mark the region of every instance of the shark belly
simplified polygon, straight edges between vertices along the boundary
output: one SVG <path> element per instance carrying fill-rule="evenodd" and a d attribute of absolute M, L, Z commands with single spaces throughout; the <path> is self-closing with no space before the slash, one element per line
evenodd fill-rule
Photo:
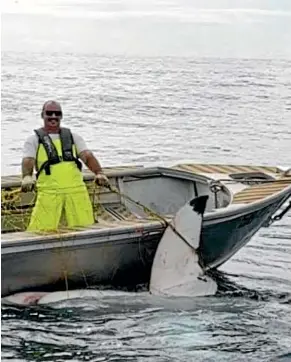
<path fill-rule="evenodd" d="M 179 210 L 174 219 L 165 231 L 159 243 L 154 259 L 151 272 L 150 285 L 150 293 L 155 295 L 192 297 L 201 296 L 214 295 L 217 290 L 217 284 L 209 277 L 205 275 L 199 263 L 199 258 L 197 251 L 200 244 L 200 238 L 202 226 L 202 222 L 208 196 L 201 196 L 190 201 Z"/>

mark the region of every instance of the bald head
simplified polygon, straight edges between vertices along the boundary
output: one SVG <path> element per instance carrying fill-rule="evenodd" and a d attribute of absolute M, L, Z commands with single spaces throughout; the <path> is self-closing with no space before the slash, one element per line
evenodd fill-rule
<path fill-rule="evenodd" d="M 62 111 L 60 103 L 56 101 L 52 100 L 49 100 L 44 103 L 42 108 L 42 112 L 46 110 L 57 110 Z"/>
<path fill-rule="evenodd" d="M 60 126 L 60 122 L 62 118 L 62 109 L 60 103 L 56 101 L 52 100 L 48 100 L 43 104 L 41 115 L 44 121 L 44 126 L 47 131 L 52 133 L 56 133 L 59 132 Z"/>

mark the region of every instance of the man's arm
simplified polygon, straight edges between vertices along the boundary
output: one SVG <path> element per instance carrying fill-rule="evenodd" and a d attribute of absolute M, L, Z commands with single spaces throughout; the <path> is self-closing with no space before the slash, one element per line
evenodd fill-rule
<path fill-rule="evenodd" d="M 80 158 L 89 169 L 96 175 L 102 173 L 102 168 L 99 162 L 96 158 L 91 151 L 87 150 L 83 150 L 79 155 Z"/>
<path fill-rule="evenodd" d="M 95 184 L 96 182 L 99 186 L 103 186 L 105 185 L 109 186 L 109 181 L 105 174 L 103 172 L 101 166 L 99 162 L 95 157 L 92 152 L 88 150 L 85 150 L 78 155 L 81 159 L 92 172 L 96 175 L 95 178 Z"/>
<path fill-rule="evenodd" d="M 74 142 L 76 146 L 78 156 L 90 170 L 91 171 L 96 175 L 99 173 L 102 173 L 102 168 L 99 162 L 87 146 L 87 145 L 84 139 L 79 135 L 73 132 L 73 136 Z"/>
<path fill-rule="evenodd" d="M 32 176 L 35 165 L 35 161 L 38 143 L 38 142 L 35 136 L 31 136 L 25 141 L 23 149 L 22 168 L 22 181 L 21 188 L 24 192 L 33 190 L 34 185 L 34 181 Z"/>
<path fill-rule="evenodd" d="M 22 178 L 24 178 L 26 176 L 32 176 L 35 164 L 35 159 L 31 157 L 24 157 L 22 160 Z"/>
<path fill-rule="evenodd" d="M 74 141 L 77 149 L 78 156 L 84 163 L 89 169 L 91 171 L 96 175 L 95 177 L 95 181 L 98 185 L 103 186 L 107 184 L 108 186 L 109 182 L 109 181 L 105 174 L 103 173 L 102 168 L 99 162 L 95 156 L 94 156 L 92 151 L 89 150 L 83 138 L 77 134 L 73 134 Z"/>

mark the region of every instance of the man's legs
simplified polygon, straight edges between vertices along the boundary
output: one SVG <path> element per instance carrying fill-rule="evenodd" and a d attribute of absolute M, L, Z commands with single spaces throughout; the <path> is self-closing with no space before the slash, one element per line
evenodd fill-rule
<path fill-rule="evenodd" d="M 64 195 L 56 193 L 48 193 L 41 191 L 37 195 L 36 203 L 33 209 L 29 225 L 26 231 L 54 231 L 58 229 L 58 227 L 61 215 L 64 202 Z"/>
<path fill-rule="evenodd" d="M 80 226 L 86 226 L 94 224 L 94 218 L 93 209 L 89 195 L 86 186 L 82 186 L 75 188 L 72 192 L 65 195 L 65 211 L 67 223 L 69 227 Z"/>

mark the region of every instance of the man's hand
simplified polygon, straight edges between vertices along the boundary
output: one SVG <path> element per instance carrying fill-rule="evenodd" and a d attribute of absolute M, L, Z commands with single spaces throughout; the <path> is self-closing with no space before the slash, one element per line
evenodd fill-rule
<path fill-rule="evenodd" d="M 101 172 L 100 172 L 95 176 L 95 180 L 94 180 L 96 184 L 100 186 L 104 186 L 109 185 L 109 181 L 105 174 Z"/>
<path fill-rule="evenodd" d="M 21 186 L 21 190 L 24 192 L 28 192 L 33 190 L 34 186 L 34 180 L 32 176 L 29 175 L 25 176 L 22 180 Z"/>
<path fill-rule="evenodd" d="M 84 150 L 78 155 L 81 159 L 86 165 L 90 170 L 92 172 L 96 175 L 95 178 L 95 183 L 101 186 L 109 185 L 109 181 L 105 174 L 100 170 L 102 170 L 101 166 L 99 162 L 95 157 L 92 152 L 88 150 Z"/>

